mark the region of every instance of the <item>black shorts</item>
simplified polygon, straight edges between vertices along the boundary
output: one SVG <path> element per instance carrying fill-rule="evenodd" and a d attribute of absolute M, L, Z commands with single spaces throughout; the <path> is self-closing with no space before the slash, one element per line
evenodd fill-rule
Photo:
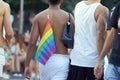
<path fill-rule="evenodd" d="M 94 68 L 84 67 L 82 67 L 70 65 L 70 70 L 69 71 L 67 80 L 95 80 L 94 72 Z M 102 79 L 99 80 L 103 80 L 103 76 Z"/>

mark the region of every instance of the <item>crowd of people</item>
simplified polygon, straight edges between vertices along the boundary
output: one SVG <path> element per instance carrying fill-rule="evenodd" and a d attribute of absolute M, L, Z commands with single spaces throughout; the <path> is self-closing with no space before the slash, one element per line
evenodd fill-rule
<path fill-rule="evenodd" d="M 20 14 L 19 13 L 15 15 L 11 15 L 10 11 L 10 7 L 9 4 L 1 0 L 0 1 L 0 6 L 2 6 L 2 8 L 0 10 L 0 32 L 3 34 L 0 34 L 1 35 L 0 40 L 0 46 L 1 44 L 0 53 L 0 59 L 1 57 L 0 62 L 1 62 L 0 65 L 0 80 L 5 79 L 10 79 L 11 76 L 16 77 L 23 77 L 24 67 L 25 69 L 24 63 L 25 65 L 26 54 L 28 43 L 30 39 L 30 34 L 33 21 L 35 15 L 36 14 L 32 12 L 29 14 L 27 27 L 23 29 L 25 30 L 23 34 L 19 34 L 19 28 Z M 39 80 L 38 67 L 38 62 L 33 59 L 33 61 L 31 61 L 31 71 L 33 71 L 32 75 L 33 79 L 38 80 Z"/>
<path fill-rule="evenodd" d="M 77 3 L 74 10 L 74 17 L 68 12 L 60 8 L 60 7 L 63 2 L 63 0 L 48 0 L 49 7 L 43 11 L 37 14 L 33 13 L 30 14 L 28 20 L 30 24 L 28 28 L 26 26 L 24 34 L 19 34 L 18 32 L 19 28 L 14 27 L 19 25 L 19 22 L 13 20 L 13 31 L 12 28 L 12 24 L 10 20 L 10 15 L 9 4 L 1 0 L 0 0 L 0 4 L 3 8 L 0 9 L 0 33 L 5 32 L 4 37 L 0 36 L 0 62 L 1 60 L 0 67 L 0 80 L 2 80 L 2 77 L 8 79 L 10 78 L 10 75 L 17 77 L 19 77 L 23 76 L 28 79 L 31 80 L 31 79 L 36 80 L 70 80 L 119 80 L 120 78 L 120 41 L 120 29 L 119 31 L 120 25 L 120 1 L 112 10 L 112 12 L 109 12 L 108 8 L 101 4 L 101 0 L 84 0 Z M 40 62 L 37 62 L 35 57 L 36 55 L 37 48 L 41 47 L 46 48 L 45 50 L 41 49 L 40 54 L 45 53 L 41 56 L 39 56 L 39 61 L 43 62 L 42 61 L 42 60 L 47 53 L 46 52 L 50 53 L 49 48 L 49 46 L 54 44 L 48 44 L 48 42 L 50 42 L 51 38 L 50 39 L 45 41 L 49 41 L 45 43 L 44 42 L 43 37 L 45 38 L 48 36 L 46 29 L 50 29 L 45 26 L 49 26 L 53 27 L 49 30 L 53 31 L 55 43 L 55 51 L 51 55 L 47 55 L 46 57 L 51 56 L 50 57 L 45 64 L 41 64 Z M 72 33 L 74 36 L 74 45 L 73 49 L 68 49 L 64 44 L 62 40 L 62 36 L 65 27 L 69 20 L 70 22 L 70 27 L 72 27 Z M 108 60 L 107 65 L 104 70 L 103 66 L 107 63 L 104 61 L 105 55 L 107 60 Z M 17 18 L 19 19 L 21 15 L 17 14 Z M 46 37 L 42 35 L 46 33 Z M 38 44 L 40 43 L 40 40 L 42 44 Z M 14 31 L 14 36 L 13 34 Z"/>
<path fill-rule="evenodd" d="M 3 73 L 3 77 L 4 79 L 8 79 L 11 77 L 9 76 L 18 77 L 23 77 L 24 68 L 25 66 L 24 67 L 26 56 L 26 52 L 29 40 L 30 40 L 30 34 L 28 33 L 24 34 L 26 35 L 20 34 L 15 34 L 12 38 L 8 47 L 7 45 L 5 48 L 5 54 L 6 62 Z M 33 72 L 32 77 L 36 78 L 36 80 L 37 80 L 37 77 L 39 80 L 38 69 L 38 63 L 33 59 L 31 62 L 31 69 Z"/>

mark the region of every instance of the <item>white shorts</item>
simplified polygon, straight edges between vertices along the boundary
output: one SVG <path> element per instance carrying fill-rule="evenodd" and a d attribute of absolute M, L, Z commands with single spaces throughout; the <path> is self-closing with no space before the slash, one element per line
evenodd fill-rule
<path fill-rule="evenodd" d="M 2 76 L 3 72 L 3 65 L 0 65 L 0 77 L 3 77 L 3 74 Z"/>
<path fill-rule="evenodd" d="M 4 49 L 2 48 L 0 48 L 0 65 L 5 65 L 5 60 Z"/>
<path fill-rule="evenodd" d="M 57 54 L 53 54 L 45 65 L 39 64 L 39 67 L 40 71 L 39 69 L 40 73 L 40 80 L 66 80 L 67 78 L 68 73 L 69 69 L 69 59 L 68 55 Z"/>

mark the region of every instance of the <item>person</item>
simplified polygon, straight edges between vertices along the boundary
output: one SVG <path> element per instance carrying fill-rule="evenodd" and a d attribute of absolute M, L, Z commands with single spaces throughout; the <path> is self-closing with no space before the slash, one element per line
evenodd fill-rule
<path fill-rule="evenodd" d="M 25 77 L 30 79 L 31 72 L 29 68 L 30 61 L 33 55 L 37 40 L 39 36 L 41 40 L 42 33 L 44 29 L 45 25 L 47 21 L 48 20 L 49 20 L 51 25 L 52 25 L 53 30 L 55 39 L 55 43 L 56 49 L 55 53 L 53 53 L 45 65 L 43 65 L 40 63 L 39 62 L 40 76 L 40 80 L 66 80 L 67 78 L 68 71 L 69 67 L 69 60 L 68 53 L 67 49 L 63 43 L 62 38 L 62 34 L 65 26 L 69 20 L 69 13 L 61 9 L 60 7 L 63 1 L 64 0 L 48 0 L 49 6 L 50 7 L 36 15 L 34 19 L 33 26 L 32 26 L 33 28 L 31 34 L 31 36 L 28 48 L 26 60 L 25 69 L 24 73 Z M 73 34 L 74 32 L 74 20 L 71 14 L 70 15 L 70 20 L 73 30 Z"/>
<path fill-rule="evenodd" d="M 0 11 L 0 15 L 1 13 L 0 18 L 0 36 L 1 34 L 0 39 L 0 63 L 1 61 L 0 66 L 0 80 L 2 80 L 2 78 L 3 76 L 2 77 L 3 71 L 3 66 L 5 65 L 5 61 L 4 50 L 5 40 L 8 44 L 10 40 L 13 35 L 13 32 L 10 19 L 10 9 L 9 4 L 5 2 L 2 0 L 0 0 L 0 7 L 1 5 Z M 5 37 L 4 39 L 2 32 L 3 32 L 3 31 L 3 26 L 5 30 L 5 34 L 6 32 Z"/>
<path fill-rule="evenodd" d="M 120 41 L 119 35 L 120 29 L 119 31 L 120 27 L 120 15 L 119 17 L 120 13 L 119 14 L 120 10 L 120 0 L 117 5 L 116 5 L 111 18 L 110 22 L 110 26 L 112 26 L 112 28 L 109 35 L 107 37 L 105 41 L 105 43 L 102 51 L 101 52 L 101 53 L 98 60 L 96 64 L 96 67 L 94 69 L 94 73 L 97 79 L 99 79 L 101 77 L 103 70 L 101 62 L 105 55 L 107 55 L 111 49 L 112 48 L 111 54 L 109 58 L 109 62 L 106 72 L 104 76 L 104 80 L 119 80 L 120 78 L 120 62 L 119 64 L 120 58 L 120 44 L 119 40 Z"/>
<path fill-rule="evenodd" d="M 75 20 L 75 25 L 74 46 L 73 50 L 71 51 L 70 58 L 71 60 L 69 73 L 68 78 L 67 80 L 95 80 L 94 72 L 93 70 L 97 61 L 99 55 L 102 49 L 104 43 L 104 39 L 106 23 L 108 14 L 108 9 L 99 2 L 102 0 L 90 0 L 86 1 L 82 1 L 78 3 L 77 4 L 75 8 L 75 14 L 74 12 Z"/>
<path fill-rule="evenodd" d="M 110 25 L 110 20 L 112 15 L 115 8 L 114 6 L 110 11 L 108 16 L 107 23 L 107 31 L 110 31 L 112 27 Z"/>
<path fill-rule="evenodd" d="M 107 23 L 106 32 L 106 36 L 109 35 L 112 27 L 110 25 L 110 20 L 113 12 L 115 8 L 114 6 L 110 11 L 107 19 Z M 109 53 L 109 54 L 105 56 L 104 61 L 104 74 L 105 74 L 107 66 L 108 66 L 108 59 L 111 52 L 111 49 Z"/>
<path fill-rule="evenodd" d="M 21 73 L 21 68 L 20 64 L 25 62 L 26 56 L 25 46 L 24 43 L 24 35 L 22 34 L 18 34 L 18 38 L 16 40 L 16 54 L 15 58 L 16 60 L 15 61 L 17 72 L 19 75 L 19 76 L 23 76 L 19 73 Z"/>
<path fill-rule="evenodd" d="M 26 53 L 25 48 L 26 46 L 24 44 L 24 35 L 22 34 L 16 34 L 16 36 L 15 34 L 13 38 L 12 38 L 10 47 L 13 49 L 11 49 L 12 57 L 12 67 L 11 65 L 12 71 L 12 76 L 15 77 L 20 77 L 23 75 L 20 73 L 23 73 L 24 67 L 25 66 L 21 64 L 24 64 L 26 57 Z"/>

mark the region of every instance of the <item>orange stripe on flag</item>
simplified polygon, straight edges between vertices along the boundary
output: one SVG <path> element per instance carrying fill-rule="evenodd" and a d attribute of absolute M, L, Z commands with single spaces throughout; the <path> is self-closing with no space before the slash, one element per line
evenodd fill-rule
<path fill-rule="evenodd" d="M 42 36 L 51 28 L 52 28 L 50 24 L 50 20 L 48 19 L 44 30 Z"/>

